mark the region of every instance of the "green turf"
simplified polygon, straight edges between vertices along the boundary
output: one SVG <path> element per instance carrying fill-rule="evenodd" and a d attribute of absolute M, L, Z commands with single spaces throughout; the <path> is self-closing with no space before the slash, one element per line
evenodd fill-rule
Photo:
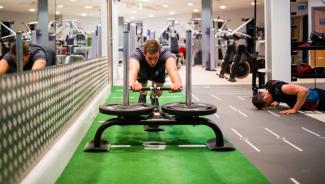
<path fill-rule="evenodd" d="M 238 151 L 224 152 L 213 152 L 204 147 L 200 148 L 181 148 L 176 145 L 183 144 L 205 144 L 206 141 L 214 136 L 212 130 L 205 126 L 164 126 L 165 131 L 161 132 L 152 132 L 150 133 L 143 131 L 143 126 L 115 126 L 111 127 L 104 132 L 103 138 L 109 141 L 114 145 L 131 145 L 131 147 L 125 148 L 111 148 L 110 152 L 94 153 L 87 153 L 82 151 L 88 141 L 92 140 L 96 130 L 101 124 L 99 121 L 103 121 L 114 116 L 98 114 L 91 127 L 57 182 L 64 184 L 92 184 L 97 183 L 104 184 L 108 183 L 117 184 L 196 184 L 200 183 L 205 184 L 246 184 L 256 183 L 261 184 L 270 182 Z M 165 150 L 145 150 L 143 144 L 146 141 L 161 141 L 167 144 Z M 180 93 L 176 94 L 170 94 L 165 92 L 163 98 L 159 98 L 160 104 L 169 102 L 182 101 L 185 99 Z M 122 99 L 112 97 L 122 97 L 121 87 L 113 87 L 111 96 L 107 99 L 109 103 L 122 103 Z M 130 93 L 130 102 L 137 102 L 137 94 Z M 169 97 L 177 95 L 182 97 Z"/>

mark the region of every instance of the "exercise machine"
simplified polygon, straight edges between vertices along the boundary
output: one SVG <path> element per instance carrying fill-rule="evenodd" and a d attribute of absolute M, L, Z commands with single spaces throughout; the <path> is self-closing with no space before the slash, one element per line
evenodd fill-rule
<path fill-rule="evenodd" d="M 164 125 L 205 125 L 211 128 L 214 132 L 215 138 L 208 140 L 207 146 L 210 150 L 217 151 L 225 151 L 234 150 L 233 147 L 224 143 L 223 135 L 216 123 L 207 118 L 201 117 L 201 116 L 213 114 L 217 111 L 216 106 L 204 103 L 195 103 L 191 101 L 191 68 L 190 64 L 187 65 L 186 72 L 187 83 L 186 88 L 186 102 L 180 102 L 170 103 L 162 105 L 160 110 L 158 103 L 154 103 L 154 105 L 142 104 L 129 104 L 128 92 L 129 93 L 127 68 L 128 68 L 128 56 L 124 53 L 124 83 L 123 94 L 124 92 L 123 104 L 113 104 L 101 105 L 99 109 L 101 113 L 112 115 L 116 115 L 118 117 L 109 119 L 102 124 L 97 130 L 93 140 L 86 145 L 84 151 L 89 152 L 105 152 L 110 150 L 110 143 L 106 140 L 102 140 L 101 137 L 104 131 L 108 128 L 115 125 L 123 126 L 132 125 L 147 125 L 151 126 Z M 128 36 L 128 32 L 125 30 L 124 37 L 124 52 L 127 53 L 128 45 Z M 170 88 L 161 88 L 154 86 L 147 88 L 143 88 L 143 90 L 152 90 L 153 92 L 159 90 L 170 90 Z M 187 48 L 189 52 L 187 55 L 187 60 L 191 61 L 191 53 L 190 49 L 191 45 L 191 41 L 187 41 Z M 191 31 L 187 31 L 186 36 L 187 40 L 190 40 L 191 36 Z"/>

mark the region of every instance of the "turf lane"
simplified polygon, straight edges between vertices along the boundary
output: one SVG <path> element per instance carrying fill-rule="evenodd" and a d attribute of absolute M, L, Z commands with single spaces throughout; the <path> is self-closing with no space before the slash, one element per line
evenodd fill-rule
<path fill-rule="evenodd" d="M 99 113 L 62 174 L 57 181 L 57 183 L 100 184 L 112 183 L 117 184 L 164 184 L 168 183 L 173 184 L 199 184 L 197 183 L 212 184 L 257 183 L 261 184 L 269 182 L 266 177 L 255 168 L 239 151 L 223 152 L 216 152 L 210 151 L 205 147 L 184 148 L 177 146 L 187 144 L 204 145 L 207 140 L 214 137 L 213 131 L 209 128 L 205 126 L 164 126 L 165 131 L 161 132 L 147 132 L 143 131 L 143 126 L 115 126 L 111 127 L 104 132 L 103 138 L 107 140 L 113 145 L 128 145 L 131 147 L 113 147 L 109 152 L 99 153 L 87 153 L 82 151 L 88 141 L 92 140 L 98 127 L 106 120 L 115 116 L 104 115 Z M 175 98 L 175 95 L 180 96 L 180 93 L 172 93 L 164 92 L 164 96 L 159 99 L 160 104 L 185 100 L 184 96 Z M 123 96 L 121 91 L 122 87 L 114 87 L 110 96 L 107 101 L 109 103 L 122 103 L 123 99 L 118 97 Z M 151 150 L 145 149 L 144 143 L 150 141 L 164 142 L 167 146 L 162 150 Z M 130 102 L 136 102 L 138 94 L 134 93 L 130 93 Z M 147 98 L 147 103 L 151 101 Z"/>

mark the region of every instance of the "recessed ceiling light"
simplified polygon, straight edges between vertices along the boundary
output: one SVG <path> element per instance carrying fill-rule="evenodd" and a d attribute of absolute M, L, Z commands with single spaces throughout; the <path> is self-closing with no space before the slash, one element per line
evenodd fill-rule
<path fill-rule="evenodd" d="M 199 12 L 199 10 L 198 9 L 194 9 L 193 12 Z"/>
<path fill-rule="evenodd" d="M 0 4 L 0 9 L 3 9 L 4 7 L 5 6 L 1 6 Z"/>
<path fill-rule="evenodd" d="M 32 8 L 28 10 L 31 12 L 35 12 L 35 9 Z"/>
<path fill-rule="evenodd" d="M 250 4 L 254 6 L 256 4 L 253 2 Z"/>
<path fill-rule="evenodd" d="M 90 9 L 94 7 L 91 6 L 86 6 L 83 8 Z"/>
<path fill-rule="evenodd" d="M 150 17 L 154 17 L 154 15 L 152 14 L 147 15 Z"/>
<path fill-rule="evenodd" d="M 193 6 L 195 4 L 191 2 L 190 2 L 186 4 L 189 6 Z"/>
<path fill-rule="evenodd" d="M 72 2 L 76 2 L 78 0 L 69 0 Z"/>
<path fill-rule="evenodd" d="M 220 9 L 226 9 L 226 6 L 222 5 L 221 7 L 220 5 Z"/>
<path fill-rule="evenodd" d="M 169 5 L 166 4 L 162 5 L 164 8 L 168 8 L 168 6 Z"/>
<path fill-rule="evenodd" d="M 168 13 L 171 15 L 174 15 L 176 13 L 172 11 Z"/>
<path fill-rule="evenodd" d="M 63 8 L 63 5 L 59 5 L 56 7 L 60 8 Z"/>
<path fill-rule="evenodd" d="M 136 18 L 133 16 L 129 19 L 134 20 Z"/>
<path fill-rule="evenodd" d="M 61 14 L 61 12 L 57 11 L 56 10 L 55 14 Z"/>
<path fill-rule="evenodd" d="M 79 15 L 83 16 L 87 16 L 87 14 L 85 13 L 83 13 Z"/>

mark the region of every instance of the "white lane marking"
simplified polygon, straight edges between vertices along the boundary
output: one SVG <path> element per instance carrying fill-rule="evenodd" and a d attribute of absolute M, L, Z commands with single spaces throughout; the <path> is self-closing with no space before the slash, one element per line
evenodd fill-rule
<path fill-rule="evenodd" d="M 264 129 L 266 130 L 270 133 L 274 135 L 277 139 L 280 139 L 286 143 L 293 147 L 299 151 L 303 151 L 303 149 L 302 149 L 290 142 L 291 141 L 286 140 L 286 138 L 284 137 L 279 136 L 279 135 L 267 128 Z"/>
<path fill-rule="evenodd" d="M 269 110 L 267 110 L 268 112 L 275 116 L 279 117 L 281 116 Z"/>
<path fill-rule="evenodd" d="M 320 135 L 314 132 L 303 127 L 301 127 L 302 129 L 306 131 L 319 137 L 320 137 Z"/>
<path fill-rule="evenodd" d="M 192 93 L 192 97 L 196 99 L 198 101 L 200 101 L 200 99 L 193 94 Z"/>
<path fill-rule="evenodd" d="M 302 114 L 304 114 L 304 112 L 300 110 L 298 112 Z"/>
<path fill-rule="evenodd" d="M 259 149 L 253 144 L 247 139 L 249 138 L 244 138 L 238 131 L 233 128 L 231 128 L 232 131 L 239 136 L 241 140 L 243 140 L 254 149 L 258 152 L 261 152 L 261 150 Z"/>
<path fill-rule="evenodd" d="M 299 151 L 303 151 L 303 150 L 289 141 L 284 138 L 282 140 L 293 147 Z"/>
<path fill-rule="evenodd" d="M 178 147 L 185 148 L 195 148 L 206 147 L 206 145 L 202 145 L 196 144 L 198 145 L 192 144 L 194 145 L 189 144 L 187 145 L 178 145 Z"/>
<path fill-rule="evenodd" d="M 280 136 L 267 128 L 264 129 L 266 130 L 272 134 L 278 139 L 280 139 Z"/>
<path fill-rule="evenodd" d="M 127 148 L 131 147 L 131 145 L 111 145 L 112 148 Z"/>
<path fill-rule="evenodd" d="M 323 113 L 319 111 L 315 111 L 316 113 L 321 114 Z"/>
<path fill-rule="evenodd" d="M 235 111 L 238 111 L 236 108 L 231 105 L 229 105 L 230 108 Z"/>
<path fill-rule="evenodd" d="M 299 182 L 294 178 L 290 178 L 291 181 L 295 184 L 300 184 L 300 182 Z"/>
<path fill-rule="evenodd" d="M 220 101 L 222 100 L 218 97 L 210 93 L 211 96 L 219 101 Z"/>
<path fill-rule="evenodd" d="M 242 112 L 240 111 L 238 111 L 240 114 L 247 118 L 248 118 L 248 116 Z"/>
<path fill-rule="evenodd" d="M 246 99 L 242 97 L 240 97 L 242 96 L 237 96 L 239 99 L 244 101 Z"/>
<path fill-rule="evenodd" d="M 219 119 L 221 117 L 219 115 L 215 113 L 214 115 Z"/>
<path fill-rule="evenodd" d="M 230 108 L 236 112 L 240 113 L 242 115 L 247 118 L 248 118 L 248 116 L 236 108 L 231 105 L 229 105 Z"/>
<path fill-rule="evenodd" d="M 260 149 L 259 149 L 249 141 L 247 140 L 244 141 L 247 143 L 252 147 L 258 152 L 261 152 Z"/>
<path fill-rule="evenodd" d="M 235 130 L 236 129 L 231 128 L 231 130 L 241 138 L 243 137 L 240 133 Z"/>

